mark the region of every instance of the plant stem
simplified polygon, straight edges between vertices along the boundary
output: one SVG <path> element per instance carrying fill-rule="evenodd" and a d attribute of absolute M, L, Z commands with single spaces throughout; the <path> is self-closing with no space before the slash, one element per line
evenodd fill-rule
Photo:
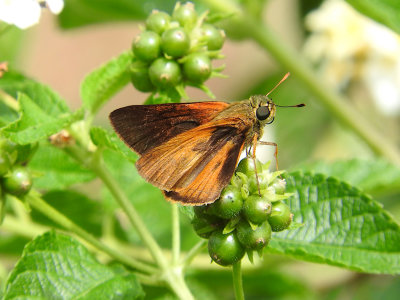
<path fill-rule="evenodd" d="M 184 268 L 188 266 L 199 252 L 203 249 L 206 243 L 206 240 L 202 239 L 197 244 L 192 247 L 183 260 L 183 266 Z"/>
<path fill-rule="evenodd" d="M 173 203 L 171 207 L 172 217 L 172 259 L 173 265 L 175 265 L 179 262 L 180 252 L 180 230 L 179 213 L 179 209 L 178 204 L 174 203 Z"/>
<path fill-rule="evenodd" d="M 20 218 L 15 218 L 15 217 L 11 215 L 7 215 L 2 224 L 1 229 L 2 230 L 13 233 L 26 238 L 31 239 L 36 236 L 45 233 L 45 232 L 50 230 L 50 228 L 33 222 L 21 220 Z"/>
<path fill-rule="evenodd" d="M 17 111 L 19 110 L 19 104 L 17 100 L 5 92 L 1 89 L 0 90 L 0 98 L 5 105 L 14 110 Z"/>
<path fill-rule="evenodd" d="M 239 262 L 234 263 L 232 267 L 233 281 L 235 297 L 236 300 L 245 300 L 244 295 L 242 279 L 241 264 L 241 260 L 237 261 Z"/>
<path fill-rule="evenodd" d="M 299 53 L 292 49 L 271 31 L 269 27 L 264 24 L 260 21 L 248 15 L 230 0 L 202 0 L 206 5 L 215 10 L 228 14 L 232 13 L 235 17 L 230 18 L 231 24 L 247 33 L 247 36 L 251 38 L 266 50 L 285 68 L 291 71 L 295 76 L 315 97 L 319 101 L 345 126 L 349 128 L 357 134 L 371 149 L 375 153 L 385 157 L 394 163 L 400 166 L 400 153 L 394 145 L 371 125 L 350 103 L 350 102 L 327 86 L 315 73 L 311 67 Z"/>
<path fill-rule="evenodd" d="M 140 271 L 152 273 L 156 272 L 156 269 L 153 267 L 131 258 L 127 257 L 112 249 L 103 244 L 96 238 L 74 223 L 69 219 L 51 206 L 41 198 L 37 192 L 33 190 L 29 194 L 24 197 L 29 204 L 29 205 L 39 211 L 44 215 L 64 228 L 74 233 L 81 238 L 92 245 L 96 248 L 106 253 L 112 257 L 125 264 L 131 267 Z"/>

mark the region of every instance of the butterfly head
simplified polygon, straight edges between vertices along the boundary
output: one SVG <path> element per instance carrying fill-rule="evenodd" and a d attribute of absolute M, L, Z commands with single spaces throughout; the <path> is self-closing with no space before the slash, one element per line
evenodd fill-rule
<path fill-rule="evenodd" d="M 257 120 L 262 125 L 273 123 L 275 115 L 276 111 L 276 106 L 274 102 L 265 95 L 255 95 L 251 97 L 250 98 L 250 102 Z"/>

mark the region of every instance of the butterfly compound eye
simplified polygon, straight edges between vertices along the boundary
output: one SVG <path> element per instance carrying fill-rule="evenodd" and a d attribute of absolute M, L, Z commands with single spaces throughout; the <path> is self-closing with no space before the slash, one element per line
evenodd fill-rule
<path fill-rule="evenodd" d="M 262 121 L 267 119 L 270 115 L 270 111 L 268 107 L 266 106 L 261 106 L 257 108 L 256 112 L 256 116 L 258 120 Z"/>

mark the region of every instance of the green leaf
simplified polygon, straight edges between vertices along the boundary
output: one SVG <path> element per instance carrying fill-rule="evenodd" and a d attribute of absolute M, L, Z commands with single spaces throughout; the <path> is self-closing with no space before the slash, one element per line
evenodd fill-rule
<path fill-rule="evenodd" d="M 153 9 L 157 9 L 163 11 L 171 12 L 176 1 L 168 0 L 154 0 L 150 1 L 134 0 L 70 0 L 65 2 L 63 11 L 59 16 L 60 25 L 64 28 L 70 28 L 103 22 L 143 20 Z"/>
<path fill-rule="evenodd" d="M 126 85 L 130 80 L 130 73 L 129 68 L 132 58 L 131 52 L 125 52 L 96 69 L 86 76 L 82 83 L 80 92 L 85 108 L 93 114 L 99 110 L 103 104 Z"/>
<path fill-rule="evenodd" d="M 143 297 L 142 289 L 133 273 L 127 272 L 121 273 L 96 261 L 86 248 L 71 237 L 53 232 L 48 232 L 27 244 L 20 259 L 7 280 L 4 299 L 110 299 L 138 299 Z"/>
<path fill-rule="evenodd" d="M 26 94 L 29 98 L 33 100 L 36 105 L 41 108 L 45 114 L 51 116 L 56 117 L 61 116 L 67 113 L 70 113 L 70 110 L 67 105 L 65 101 L 56 93 L 50 88 L 44 85 L 22 75 L 14 71 L 9 71 L 4 74 L 0 81 L 0 89 L 2 89 L 13 97 L 17 99 L 19 93 Z"/>
<path fill-rule="evenodd" d="M 371 273 L 400 274 L 400 227 L 386 211 L 375 201 L 358 189 L 336 179 L 319 174 L 314 175 L 297 172 L 286 176 L 288 192 L 295 192 L 295 196 L 288 201 L 294 216 L 294 222 L 303 223 L 303 226 L 293 230 L 288 230 L 274 234 L 268 249 L 272 252 L 289 255 L 300 259 L 344 267 L 354 270 Z"/>
<path fill-rule="evenodd" d="M 34 187 L 41 189 L 60 189 L 68 187 L 72 185 L 90 181 L 95 178 L 95 174 L 92 172 L 84 168 L 62 150 L 50 145 L 41 145 L 33 157 L 29 164 L 29 168 L 37 173 L 38 177 L 34 181 Z"/>
<path fill-rule="evenodd" d="M 400 188 L 400 168 L 383 159 L 378 158 L 373 160 L 357 159 L 338 161 L 330 163 L 321 161 L 299 165 L 298 169 L 307 170 L 325 174 L 336 177 L 351 184 L 361 188 L 369 193 L 383 191 L 389 191 L 394 189 L 399 190 Z"/>
<path fill-rule="evenodd" d="M 396 32 L 400 34 L 400 2 L 397 0 L 345 0 L 361 13 L 390 28 Z"/>
<path fill-rule="evenodd" d="M 74 113 L 64 112 L 63 113 L 52 111 L 45 107 L 53 105 L 52 103 L 48 103 L 44 106 L 42 106 L 27 95 L 22 93 L 18 96 L 21 112 L 20 118 L 2 129 L 3 135 L 18 144 L 27 144 L 36 142 L 60 131 L 75 121 L 81 119 L 83 116 L 81 109 Z"/>
<path fill-rule="evenodd" d="M 135 163 L 138 158 L 137 154 L 132 150 L 119 138 L 115 132 L 111 133 L 102 128 L 98 127 L 92 127 L 90 130 L 90 135 L 93 142 L 96 146 L 101 147 L 105 147 L 109 149 L 114 150 L 118 152 L 131 162 Z"/>

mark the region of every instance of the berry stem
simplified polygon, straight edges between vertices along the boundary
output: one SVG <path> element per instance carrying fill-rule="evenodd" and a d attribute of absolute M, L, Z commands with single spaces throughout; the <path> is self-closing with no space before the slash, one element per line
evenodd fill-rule
<path fill-rule="evenodd" d="M 243 300 L 245 299 L 244 295 L 242 277 L 241 264 L 241 260 L 239 260 L 239 261 L 233 264 L 232 267 L 233 281 L 235 297 L 236 300 Z"/>
<path fill-rule="evenodd" d="M 198 243 L 194 245 L 186 255 L 184 259 L 183 260 L 183 264 L 182 262 L 183 268 L 184 268 L 188 266 L 196 256 L 198 254 L 202 251 L 205 246 L 207 241 L 203 239 L 198 242 Z"/>

